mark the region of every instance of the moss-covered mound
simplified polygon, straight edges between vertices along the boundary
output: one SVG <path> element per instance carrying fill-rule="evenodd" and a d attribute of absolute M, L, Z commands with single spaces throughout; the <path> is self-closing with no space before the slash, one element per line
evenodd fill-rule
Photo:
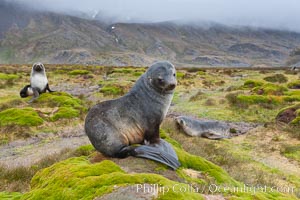
<path fill-rule="evenodd" d="M 18 192 L 0 192 L 0 199 L 3 200 L 17 200 L 21 198 L 22 194 Z"/>
<path fill-rule="evenodd" d="M 279 112 L 276 117 L 276 119 L 277 121 L 289 124 L 300 126 L 300 103 L 295 104 L 295 105 L 284 108 L 281 110 Z"/>
<path fill-rule="evenodd" d="M 253 90 L 256 94 L 263 95 L 283 95 L 285 91 L 289 90 L 287 88 L 283 86 L 270 83 L 265 83 L 267 84 L 264 84 L 260 86 L 253 88 Z"/>
<path fill-rule="evenodd" d="M 18 79 L 19 77 L 19 76 L 14 74 L 10 74 L 0 73 L 0 80 L 7 80 L 5 81 L 10 80 Z"/>
<path fill-rule="evenodd" d="M 58 111 L 52 116 L 50 118 L 51 121 L 58 121 L 56 120 L 64 118 L 67 119 L 74 118 L 79 116 L 80 115 L 80 111 L 75 109 L 71 107 L 60 107 Z"/>
<path fill-rule="evenodd" d="M 68 73 L 70 75 L 85 75 L 90 73 L 90 71 L 86 70 L 73 70 Z"/>
<path fill-rule="evenodd" d="M 300 161 L 300 145 L 296 145 L 294 146 L 285 146 L 281 151 L 281 153 L 287 157 L 298 161 L 299 163 Z"/>
<path fill-rule="evenodd" d="M 39 106 L 43 107 L 47 106 L 52 107 L 58 107 L 58 109 L 50 118 L 51 121 L 56 121 L 60 119 L 69 119 L 77 117 L 79 117 L 81 113 L 84 113 L 87 109 L 83 106 L 83 101 L 67 93 L 63 92 L 54 92 L 50 93 L 43 93 L 37 100 L 36 105 Z"/>
<path fill-rule="evenodd" d="M 115 84 L 109 84 L 104 86 L 100 89 L 101 90 L 99 91 L 105 95 L 112 95 L 114 96 L 119 95 L 123 95 L 125 92 L 123 88 L 123 87 L 120 86 Z"/>
<path fill-rule="evenodd" d="M 185 73 L 183 72 L 177 71 L 176 76 L 178 79 L 184 78 L 185 77 Z"/>
<path fill-rule="evenodd" d="M 51 107 L 72 107 L 76 109 L 81 109 L 83 108 L 83 104 L 81 100 L 67 93 L 63 92 L 53 92 L 51 93 L 43 93 L 37 100 L 37 104 L 41 104 L 50 106 Z"/>
<path fill-rule="evenodd" d="M 267 105 L 265 104 L 272 105 L 278 105 L 283 102 L 283 98 L 279 96 L 274 96 L 270 95 L 266 96 L 262 95 L 247 95 L 239 93 L 230 93 L 226 95 L 226 99 L 228 100 L 231 105 L 235 106 L 245 106 L 257 104 L 258 105 Z"/>
<path fill-rule="evenodd" d="M 175 185 L 179 187 L 186 187 L 186 184 L 175 182 L 165 178 L 165 177 L 155 174 L 130 174 L 126 173 L 117 165 L 111 161 L 107 160 L 95 164 L 91 164 L 86 157 L 80 157 L 78 158 L 72 158 L 58 163 L 37 173 L 33 178 L 31 184 L 32 190 L 28 193 L 24 194 L 21 199 L 93 199 L 95 198 L 111 192 L 115 189 L 122 186 L 148 183 L 151 184 L 159 184 L 160 187 L 171 188 Z M 202 195 L 194 192 L 181 193 L 177 191 L 169 190 L 168 192 L 159 194 L 160 199 L 203 199 Z"/>
<path fill-rule="evenodd" d="M 265 77 L 264 80 L 270 82 L 286 83 L 288 81 L 287 77 L 282 74 L 276 74 L 274 75 Z"/>
<path fill-rule="evenodd" d="M 287 87 L 291 89 L 300 89 L 300 80 L 298 80 L 288 83 Z"/>
<path fill-rule="evenodd" d="M 33 108 L 27 107 L 29 108 L 13 108 L 7 109 L 1 112 L 0 113 L 0 125 L 3 126 L 10 125 L 29 126 L 37 126 L 42 124 L 43 122 L 43 120 Z"/>
<path fill-rule="evenodd" d="M 127 74 L 131 74 L 135 76 L 139 76 L 143 74 L 146 70 L 143 68 L 114 68 L 112 72 L 113 73 L 120 73 Z"/>
<path fill-rule="evenodd" d="M 252 88 L 256 87 L 261 86 L 265 83 L 264 82 L 256 80 L 246 80 L 244 83 L 243 87 L 246 88 Z"/>

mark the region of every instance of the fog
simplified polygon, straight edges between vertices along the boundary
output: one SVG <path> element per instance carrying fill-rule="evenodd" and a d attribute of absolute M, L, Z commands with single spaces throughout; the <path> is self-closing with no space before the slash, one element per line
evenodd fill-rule
<path fill-rule="evenodd" d="M 9 0 L 12 1 L 18 1 L 36 9 L 53 11 L 58 12 L 69 12 L 77 11 L 88 13 L 91 17 L 99 11 L 103 15 L 114 19 L 119 22 L 157 22 L 175 20 L 185 21 L 185 22 L 201 20 L 202 21 L 211 21 L 228 25 L 240 25 L 281 29 L 300 31 L 300 1 L 296 0 L 208 0 L 123 0 L 72 0 Z"/>

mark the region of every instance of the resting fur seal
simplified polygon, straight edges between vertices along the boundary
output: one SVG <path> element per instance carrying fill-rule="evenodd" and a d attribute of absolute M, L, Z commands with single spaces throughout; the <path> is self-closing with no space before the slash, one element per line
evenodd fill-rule
<path fill-rule="evenodd" d="M 177 84 L 175 67 L 170 62 L 162 61 L 153 64 L 137 81 L 131 90 L 125 95 L 119 98 L 102 102 L 91 108 L 85 120 L 85 131 L 96 150 L 108 156 L 123 158 L 129 155 L 146 158 L 158 161 L 165 164 L 174 169 L 180 166 L 177 156 L 171 145 L 159 137 L 159 126 L 165 117 L 171 102 L 175 88 Z M 134 144 L 142 144 L 139 146 Z"/>
<path fill-rule="evenodd" d="M 228 124 L 221 122 L 213 120 L 199 120 L 191 118 L 191 117 L 180 116 L 175 119 L 180 128 L 188 135 L 193 136 L 197 136 L 204 137 L 210 139 L 217 139 L 230 138 L 230 127 Z"/>
<path fill-rule="evenodd" d="M 204 137 L 210 139 L 216 139 L 231 138 L 231 137 L 247 133 L 250 130 L 258 126 L 258 124 L 249 123 L 241 122 L 229 122 L 212 120 L 202 119 L 196 119 L 191 117 L 185 116 L 179 116 L 175 118 L 175 120 L 178 125 L 187 135 L 191 136 L 195 136 Z"/>
<path fill-rule="evenodd" d="M 24 86 L 26 87 L 21 90 L 29 90 L 31 89 L 33 93 L 33 98 L 28 102 L 31 102 L 35 100 L 41 93 L 45 93 L 47 89 L 50 92 L 54 92 L 49 87 L 48 80 L 46 74 L 44 65 L 41 63 L 34 63 L 32 67 L 30 79 L 30 86 Z M 22 92 L 23 96 L 21 94 L 22 91 L 20 93 L 21 97 L 25 97 L 26 97 L 24 91 Z"/>

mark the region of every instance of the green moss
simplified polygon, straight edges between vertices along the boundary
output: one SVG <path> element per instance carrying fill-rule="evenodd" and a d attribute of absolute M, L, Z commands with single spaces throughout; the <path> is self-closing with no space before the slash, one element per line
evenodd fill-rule
<path fill-rule="evenodd" d="M 180 187 L 187 187 L 187 185 L 169 180 L 160 175 L 154 174 L 127 174 L 117 165 L 111 161 L 105 160 L 99 163 L 92 164 L 84 157 L 80 157 L 78 158 L 72 158 L 55 164 L 50 167 L 38 172 L 33 178 L 31 184 L 31 191 L 23 195 L 21 199 L 93 199 L 95 198 L 111 192 L 118 186 L 120 187 L 128 185 L 132 185 L 148 183 L 171 188 L 176 184 Z M 165 194 L 159 193 L 159 199 L 184 199 L 203 199 L 202 195 L 192 192 L 181 193 L 171 190 Z"/>
<path fill-rule="evenodd" d="M 120 95 L 124 94 L 124 92 L 123 88 L 122 88 L 119 86 L 113 84 L 109 84 L 107 85 L 106 85 L 100 89 L 100 92 L 104 94 L 105 95 Z"/>
<path fill-rule="evenodd" d="M 300 80 L 296 80 L 296 81 L 291 82 L 287 84 L 287 87 L 293 89 L 300 89 Z"/>
<path fill-rule="evenodd" d="M 52 116 L 50 118 L 51 121 L 56 121 L 63 118 L 66 119 L 74 118 L 79 116 L 80 115 L 80 111 L 72 108 L 73 107 L 60 107 L 58 111 Z"/>
<path fill-rule="evenodd" d="M 287 157 L 298 161 L 299 163 L 300 161 L 300 145 L 295 145 L 297 146 L 285 146 L 283 150 L 281 150 L 281 153 Z"/>
<path fill-rule="evenodd" d="M 83 109 L 83 103 L 80 99 L 76 98 L 71 95 L 64 92 L 54 92 L 50 93 L 44 93 L 37 99 L 37 103 L 39 104 L 43 104 L 47 105 L 51 107 L 72 107 L 76 109 Z"/>
<path fill-rule="evenodd" d="M 0 122 L 2 126 L 10 125 L 29 126 L 37 126 L 42 124 L 43 123 L 43 119 L 40 117 L 39 116 L 36 111 L 31 108 L 27 107 L 29 108 L 13 108 L 7 109 L 1 112 L 0 113 Z"/>
<path fill-rule="evenodd" d="M 299 96 L 297 95 L 292 95 L 290 96 L 282 96 L 283 100 L 286 102 L 291 102 L 300 101 L 300 94 Z"/>
<path fill-rule="evenodd" d="M 206 72 L 204 71 L 198 71 L 197 74 L 200 75 L 206 75 Z"/>
<path fill-rule="evenodd" d="M 222 184 L 224 183 L 232 185 L 239 185 L 239 183 L 229 176 L 227 172 L 226 172 L 220 167 L 198 156 L 192 155 L 188 153 L 183 150 L 176 147 L 174 147 L 177 154 L 180 162 L 182 165 L 182 167 L 189 168 L 206 173 L 211 177 L 214 178 L 217 183 Z"/>
<path fill-rule="evenodd" d="M 92 145 L 88 144 L 90 145 L 84 145 L 77 148 L 74 153 L 76 156 L 87 156 L 91 154 L 95 151 L 95 149 Z"/>
<path fill-rule="evenodd" d="M 284 92 L 284 95 L 293 96 L 300 96 L 300 90 L 291 90 Z"/>
<path fill-rule="evenodd" d="M 138 77 L 142 75 L 144 72 L 134 72 L 133 75 Z"/>
<path fill-rule="evenodd" d="M 256 80 L 246 80 L 244 83 L 243 87 L 246 88 L 252 88 L 256 87 L 261 86 L 265 83 L 264 82 Z"/>
<path fill-rule="evenodd" d="M 243 104 L 247 105 L 256 104 L 272 104 L 277 105 L 281 103 L 282 102 L 282 98 L 281 97 L 273 96 L 252 95 L 245 95 L 239 94 L 238 96 L 237 94 L 236 100 L 237 104 Z"/>
<path fill-rule="evenodd" d="M 264 85 L 253 88 L 253 91 L 260 95 L 283 95 L 285 91 L 289 91 L 288 90 L 287 88 L 283 86 L 270 83 L 268 83 L 264 84 Z"/>
<path fill-rule="evenodd" d="M 184 78 L 185 74 L 186 73 L 182 72 L 177 71 L 176 73 L 176 77 L 180 79 L 183 78 Z"/>
<path fill-rule="evenodd" d="M 265 77 L 264 80 L 269 82 L 273 82 L 284 83 L 288 81 L 287 77 L 286 77 L 282 74 L 276 74 L 274 75 Z"/>
<path fill-rule="evenodd" d="M 0 80 L 7 80 L 5 81 L 10 80 L 18 79 L 19 77 L 19 76 L 14 74 L 10 74 L 0 73 Z"/>
<path fill-rule="evenodd" d="M 17 200 L 21 198 L 22 194 L 18 192 L 0 192 L 0 199 L 3 200 Z"/>
<path fill-rule="evenodd" d="M 90 73 L 90 71 L 86 70 L 73 70 L 67 74 L 72 75 L 85 75 Z"/>
<path fill-rule="evenodd" d="M 143 74 L 145 71 L 145 69 L 143 68 L 114 68 L 112 73 L 120 73 L 127 74 L 131 74 L 135 76 L 139 76 Z"/>

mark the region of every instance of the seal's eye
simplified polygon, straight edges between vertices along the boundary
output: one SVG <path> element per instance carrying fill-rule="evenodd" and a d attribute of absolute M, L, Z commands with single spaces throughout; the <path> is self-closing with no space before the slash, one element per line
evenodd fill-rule
<path fill-rule="evenodd" d="M 173 76 L 175 77 L 176 75 L 174 72 Z"/>
<path fill-rule="evenodd" d="M 162 84 L 164 83 L 164 80 L 162 78 L 158 78 L 159 83 Z"/>

